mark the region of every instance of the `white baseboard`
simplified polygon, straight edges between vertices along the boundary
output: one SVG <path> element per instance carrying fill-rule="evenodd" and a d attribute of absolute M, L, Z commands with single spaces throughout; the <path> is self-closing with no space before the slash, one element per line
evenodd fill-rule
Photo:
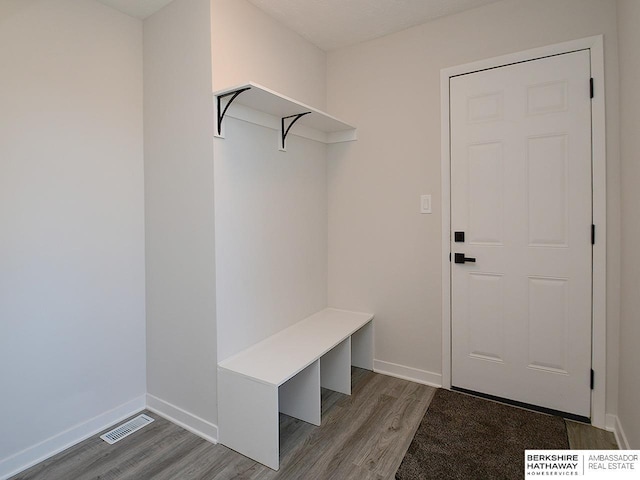
<path fill-rule="evenodd" d="M 606 430 L 613 432 L 617 443 L 619 448 L 625 450 L 629 450 L 630 448 L 627 438 L 625 434 L 621 423 L 617 415 L 610 414 L 606 414 Z"/>
<path fill-rule="evenodd" d="M 146 394 L 146 400 L 147 409 L 159 415 L 177 425 L 214 444 L 218 443 L 218 427 L 214 424 L 161 399 L 150 394 Z"/>
<path fill-rule="evenodd" d="M 41 462 L 86 439 L 143 410 L 146 404 L 144 396 L 140 396 L 107 412 L 101 414 L 51 437 L 41 442 L 0 461 L 0 480 L 4 480 Z"/>
<path fill-rule="evenodd" d="M 438 388 L 442 387 L 442 375 L 424 370 L 422 370 L 397 364 L 374 359 L 374 372 L 399 378 L 430 386 Z"/>

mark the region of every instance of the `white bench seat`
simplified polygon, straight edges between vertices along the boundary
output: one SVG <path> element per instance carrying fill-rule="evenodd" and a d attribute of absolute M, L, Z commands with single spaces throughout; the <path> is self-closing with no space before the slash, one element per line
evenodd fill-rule
<path fill-rule="evenodd" d="M 319 425 L 321 420 L 320 401 L 320 386 L 347 394 L 351 394 L 350 377 L 351 365 L 371 369 L 373 365 L 373 314 L 327 308 L 218 363 L 218 384 L 219 438 L 221 443 L 275 470 L 279 468 L 279 442 L 278 411 L 314 424 Z"/>
<path fill-rule="evenodd" d="M 271 385 L 280 386 L 372 320 L 374 315 L 328 308 L 309 317 L 219 363 L 219 367 Z"/>

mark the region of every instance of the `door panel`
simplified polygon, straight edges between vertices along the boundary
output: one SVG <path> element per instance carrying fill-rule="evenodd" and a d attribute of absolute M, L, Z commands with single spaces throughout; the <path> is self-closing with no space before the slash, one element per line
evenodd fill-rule
<path fill-rule="evenodd" d="M 527 142 L 527 158 L 526 156 L 529 233 L 529 247 L 568 247 L 567 235 L 568 219 L 568 160 L 568 138 L 566 134 L 552 135 L 529 138 Z"/>
<path fill-rule="evenodd" d="M 569 310 L 568 299 L 568 283 L 566 279 L 544 278 L 535 278 L 529 277 L 529 285 L 528 350 L 529 360 L 528 367 L 540 369 L 558 373 L 568 374 L 567 359 L 569 326 L 568 315 Z"/>
<path fill-rule="evenodd" d="M 502 245 L 503 198 L 503 159 L 501 142 L 490 143 L 469 146 L 468 153 L 468 170 L 467 174 L 469 215 L 469 242 L 478 245 Z"/>
<path fill-rule="evenodd" d="M 468 303 L 468 311 L 473 313 L 474 322 L 469 325 L 469 333 L 468 340 L 469 344 L 468 351 L 469 356 L 481 359 L 503 362 L 505 357 L 504 320 L 503 303 L 504 277 L 500 274 L 472 273 L 467 277 L 469 294 Z"/>
<path fill-rule="evenodd" d="M 451 264 L 452 298 L 452 386 L 463 388 L 587 417 L 590 412 L 591 327 L 591 246 L 590 230 L 592 222 L 590 60 L 586 50 L 521 63 L 452 78 L 450 86 L 451 138 L 451 231 L 465 231 L 465 243 L 451 243 L 451 250 L 476 259 L 476 263 Z"/>

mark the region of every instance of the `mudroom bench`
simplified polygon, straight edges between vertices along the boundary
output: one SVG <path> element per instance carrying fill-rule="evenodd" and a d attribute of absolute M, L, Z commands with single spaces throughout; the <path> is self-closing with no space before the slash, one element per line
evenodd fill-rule
<path fill-rule="evenodd" d="M 373 314 L 327 308 L 218 363 L 218 422 L 220 443 L 275 470 L 279 469 L 279 412 L 316 425 L 321 423 L 320 387 L 351 395 L 351 365 L 371 370 L 373 366 Z"/>

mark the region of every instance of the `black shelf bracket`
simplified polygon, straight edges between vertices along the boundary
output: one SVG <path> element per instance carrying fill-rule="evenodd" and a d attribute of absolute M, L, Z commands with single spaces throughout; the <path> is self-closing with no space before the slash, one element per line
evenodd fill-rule
<path fill-rule="evenodd" d="M 240 89 L 224 94 L 216 96 L 217 104 L 217 134 L 221 136 L 222 122 L 224 117 L 229 107 L 236 98 L 243 92 L 252 88 L 250 87 L 245 87 Z M 231 97 L 222 110 L 221 109 L 221 99 L 231 96 Z"/>
<path fill-rule="evenodd" d="M 298 114 L 292 115 L 281 118 L 281 150 L 285 151 L 285 144 L 286 138 L 292 126 L 302 117 L 313 112 L 305 112 Z M 289 124 L 285 130 L 285 121 L 289 119 L 293 119 Z"/>

